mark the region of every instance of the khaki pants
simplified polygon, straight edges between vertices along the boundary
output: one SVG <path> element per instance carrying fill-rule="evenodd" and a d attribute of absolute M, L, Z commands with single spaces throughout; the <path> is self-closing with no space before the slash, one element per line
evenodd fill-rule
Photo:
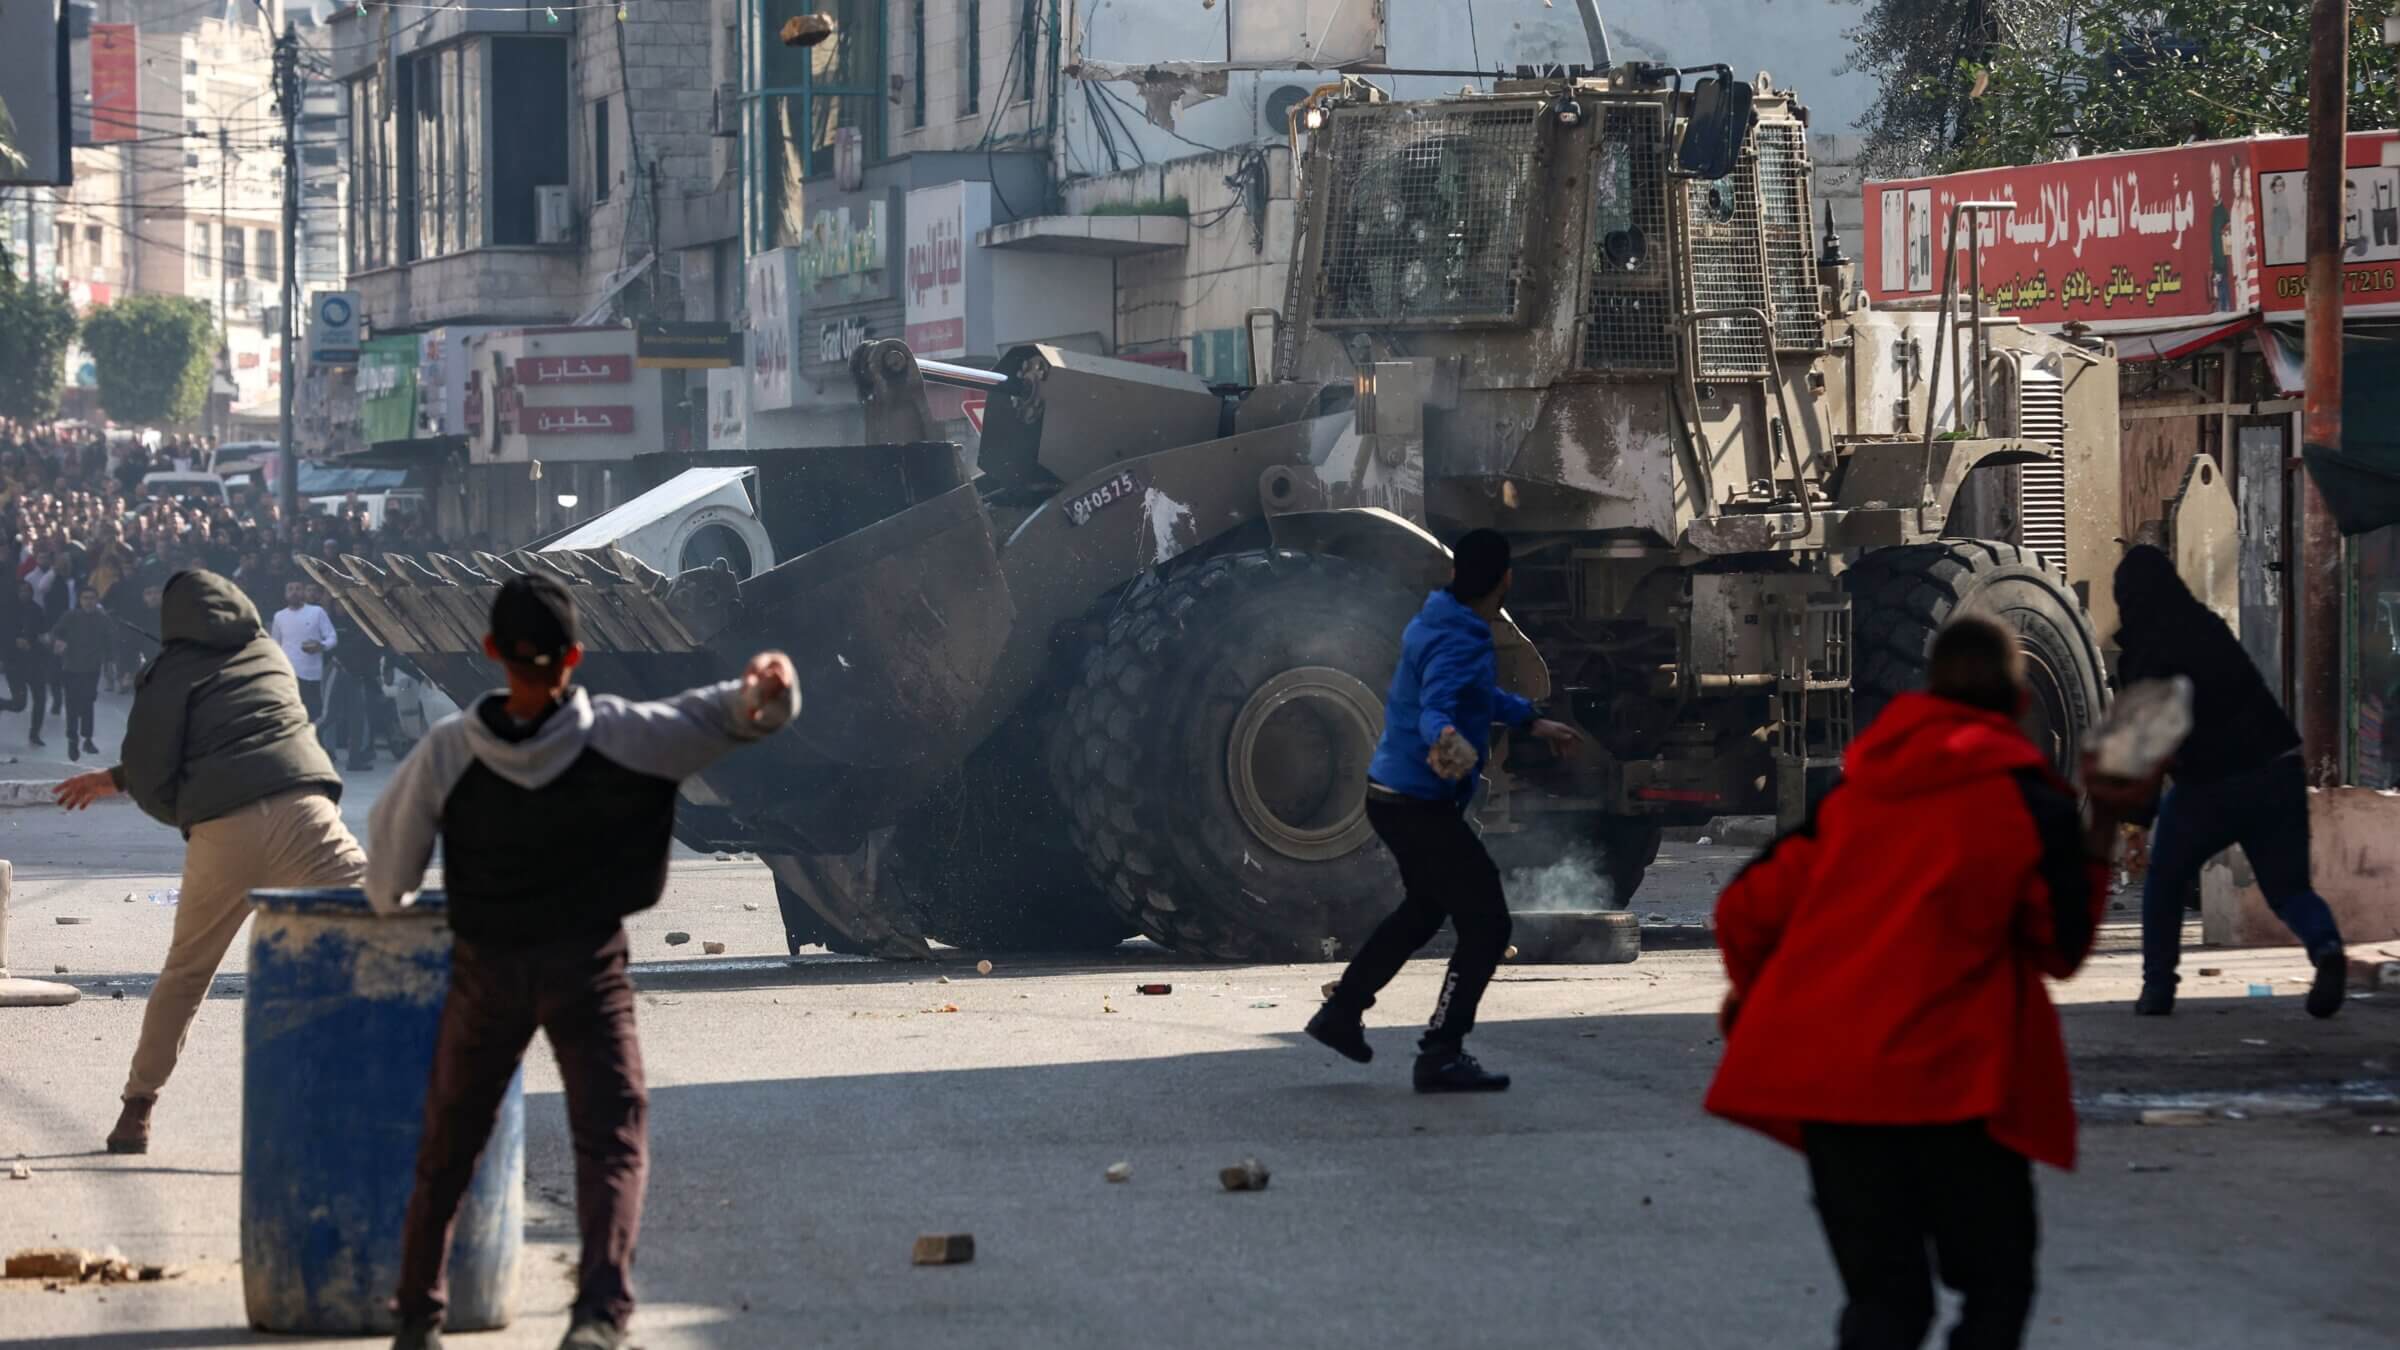
<path fill-rule="evenodd" d="M 169 952 L 145 1009 L 140 1036 L 124 1093 L 126 1099 L 154 1097 L 172 1074 L 190 1024 L 225 953 L 250 911 L 249 891 L 260 888 L 321 888 L 357 886 L 363 878 L 367 858 L 341 819 L 335 802 L 318 790 L 297 790 L 248 804 L 227 815 L 195 826 L 190 833 Z"/>

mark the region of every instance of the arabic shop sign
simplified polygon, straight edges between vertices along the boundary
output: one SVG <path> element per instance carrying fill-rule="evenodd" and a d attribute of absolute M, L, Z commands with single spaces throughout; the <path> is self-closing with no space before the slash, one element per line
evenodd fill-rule
<path fill-rule="evenodd" d="M 2098 329 L 2146 327 L 2248 313 L 2258 302 L 2253 190 L 2248 158 L 2253 142 L 2227 142 L 1867 185 L 1869 223 L 1865 284 L 1877 302 L 1939 295 L 1952 215 L 1961 201 L 2012 201 L 2013 211 L 1989 210 L 1960 223 L 1955 285 L 1963 295 L 1968 285 L 1970 257 L 1978 264 L 1986 309 L 2034 324 L 2080 321 Z"/>
<path fill-rule="evenodd" d="M 2341 265 L 2345 312 L 2355 315 L 2400 312 L 2400 165 L 2390 162 L 2400 154 L 2400 136 L 2385 132 L 2351 134 L 2346 145 Z M 2268 312 L 2299 312 L 2306 298 L 2307 145 L 2303 137 L 2276 137 L 2255 142 L 2256 200 L 2260 202 L 2261 306 Z"/>
<path fill-rule="evenodd" d="M 356 373 L 356 388 L 360 401 L 362 429 L 367 443 L 414 439 L 417 433 L 417 383 L 419 359 L 419 337 L 412 334 L 371 338 L 363 344 Z"/>
<path fill-rule="evenodd" d="M 631 435 L 635 430 L 635 409 L 627 405 L 526 406 L 518 412 L 521 433 L 531 436 L 560 435 Z"/>
<path fill-rule="evenodd" d="M 886 287 L 870 276 L 884 271 L 888 262 L 888 215 L 886 202 L 873 199 L 855 211 L 848 205 L 829 206 L 813 213 L 795 251 L 798 255 L 801 283 L 811 298 L 823 304 L 883 295 Z"/>
<path fill-rule="evenodd" d="M 631 354 L 596 354 L 590 355 L 522 356 L 515 363 L 515 379 L 520 385 L 543 386 L 574 384 L 621 384 L 632 380 L 633 360 Z"/>

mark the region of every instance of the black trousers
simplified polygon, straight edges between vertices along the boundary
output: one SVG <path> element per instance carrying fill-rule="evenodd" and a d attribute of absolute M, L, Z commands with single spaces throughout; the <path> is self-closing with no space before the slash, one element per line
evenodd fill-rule
<path fill-rule="evenodd" d="M 1423 1050 L 1455 1049 L 1472 1028 L 1478 1004 L 1507 946 L 1511 929 L 1499 872 L 1461 810 L 1453 804 L 1410 800 L 1392 801 L 1370 796 L 1365 807 L 1370 824 L 1397 861 L 1405 893 L 1400 907 L 1377 928 L 1344 973 L 1330 1001 L 1336 1006 L 1362 1013 L 1409 959 L 1438 933 L 1446 917 L 1455 927 L 1456 944 L 1431 1021 L 1420 1045 Z"/>
<path fill-rule="evenodd" d="M 311 680 L 303 678 L 297 680 L 302 702 L 309 719 L 313 724 L 320 719 L 323 709 L 324 680 Z"/>
<path fill-rule="evenodd" d="M 96 701 L 100 671 L 63 671 L 61 678 L 65 690 L 67 739 L 71 749 L 81 742 L 93 740 Z"/>
<path fill-rule="evenodd" d="M 1840 1350 L 1913 1350 L 1923 1344 L 1936 1314 L 1933 1278 L 1963 1295 L 1963 1309 L 1947 1340 L 1948 1350 L 2012 1350 L 2021 1345 L 2034 1294 L 2038 1226 L 2030 1162 L 1993 1141 L 1980 1120 L 1955 1124 L 1912 1126 L 1808 1124 L 1803 1132 L 1817 1208 L 1848 1298 L 1839 1323 Z"/>
<path fill-rule="evenodd" d="M 397 1310 L 405 1321 L 438 1321 L 446 1307 L 446 1261 L 456 1214 L 514 1074 L 536 1030 L 546 1032 L 560 1068 L 576 1162 L 577 1213 L 582 1245 L 575 1310 L 623 1328 L 634 1308 L 631 1278 L 647 1176 L 647 1092 L 635 1025 L 634 992 L 627 972 L 628 938 L 620 926 L 604 935 L 569 936 L 528 948 L 455 939 L 450 983 L 429 1085 L 414 1187 L 404 1221 Z"/>

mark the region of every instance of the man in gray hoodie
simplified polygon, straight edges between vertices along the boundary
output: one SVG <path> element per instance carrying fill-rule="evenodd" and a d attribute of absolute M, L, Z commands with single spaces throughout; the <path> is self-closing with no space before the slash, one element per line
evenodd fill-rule
<path fill-rule="evenodd" d="M 622 917 L 656 904 L 664 890 L 679 784 L 728 752 L 775 732 L 798 714 L 800 691 L 788 656 L 759 653 L 741 677 L 653 703 L 589 696 L 570 682 L 583 653 L 573 595 L 553 578 L 523 575 L 505 582 L 494 602 L 484 651 L 502 668 L 508 686 L 435 726 L 403 762 L 372 812 L 368 900 L 384 913 L 410 902 L 439 840 L 453 949 L 451 976 L 428 1089 L 415 1184 L 403 1227 L 396 1350 L 434 1350 L 446 1304 L 444 1268 L 457 1209 L 521 1058 L 537 1029 L 547 1035 L 561 1070 L 574 1146 L 582 1256 L 573 1322 L 561 1350 L 617 1350 L 634 1306 L 630 1278 L 647 1175 L 646 1094 Z"/>
<path fill-rule="evenodd" d="M 338 813 L 342 781 L 314 736 L 292 668 L 239 587 L 215 573 L 199 570 L 177 573 L 164 586 L 160 612 L 162 651 L 140 674 L 118 766 L 67 779 L 56 794 L 70 811 L 123 791 L 150 816 L 184 832 L 187 848 L 169 952 L 146 1006 L 118 1123 L 107 1140 L 111 1153 L 146 1153 L 155 1098 L 175 1067 L 189 1025 L 228 946 L 249 913 L 252 888 L 355 887 L 365 874 L 366 859 Z"/>

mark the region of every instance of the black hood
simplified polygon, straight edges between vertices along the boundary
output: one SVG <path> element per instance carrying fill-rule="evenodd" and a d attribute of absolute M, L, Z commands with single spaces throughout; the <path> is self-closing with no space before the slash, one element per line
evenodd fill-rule
<path fill-rule="evenodd" d="M 232 581 L 208 570 L 193 570 L 174 574 L 163 589 L 159 633 L 164 642 L 187 642 L 220 650 L 236 650 L 263 635 L 260 619 L 250 600 Z"/>
<path fill-rule="evenodd" d="M 2114 575 L 2113 589 L 2123 630 L 2137 631 L 2188 619 L 2193 611 L 2204 609 L 2180 576 L 2172 560 L 2161 549 L 2148 545 L 2137 545 L 2127 550 Z"/>

